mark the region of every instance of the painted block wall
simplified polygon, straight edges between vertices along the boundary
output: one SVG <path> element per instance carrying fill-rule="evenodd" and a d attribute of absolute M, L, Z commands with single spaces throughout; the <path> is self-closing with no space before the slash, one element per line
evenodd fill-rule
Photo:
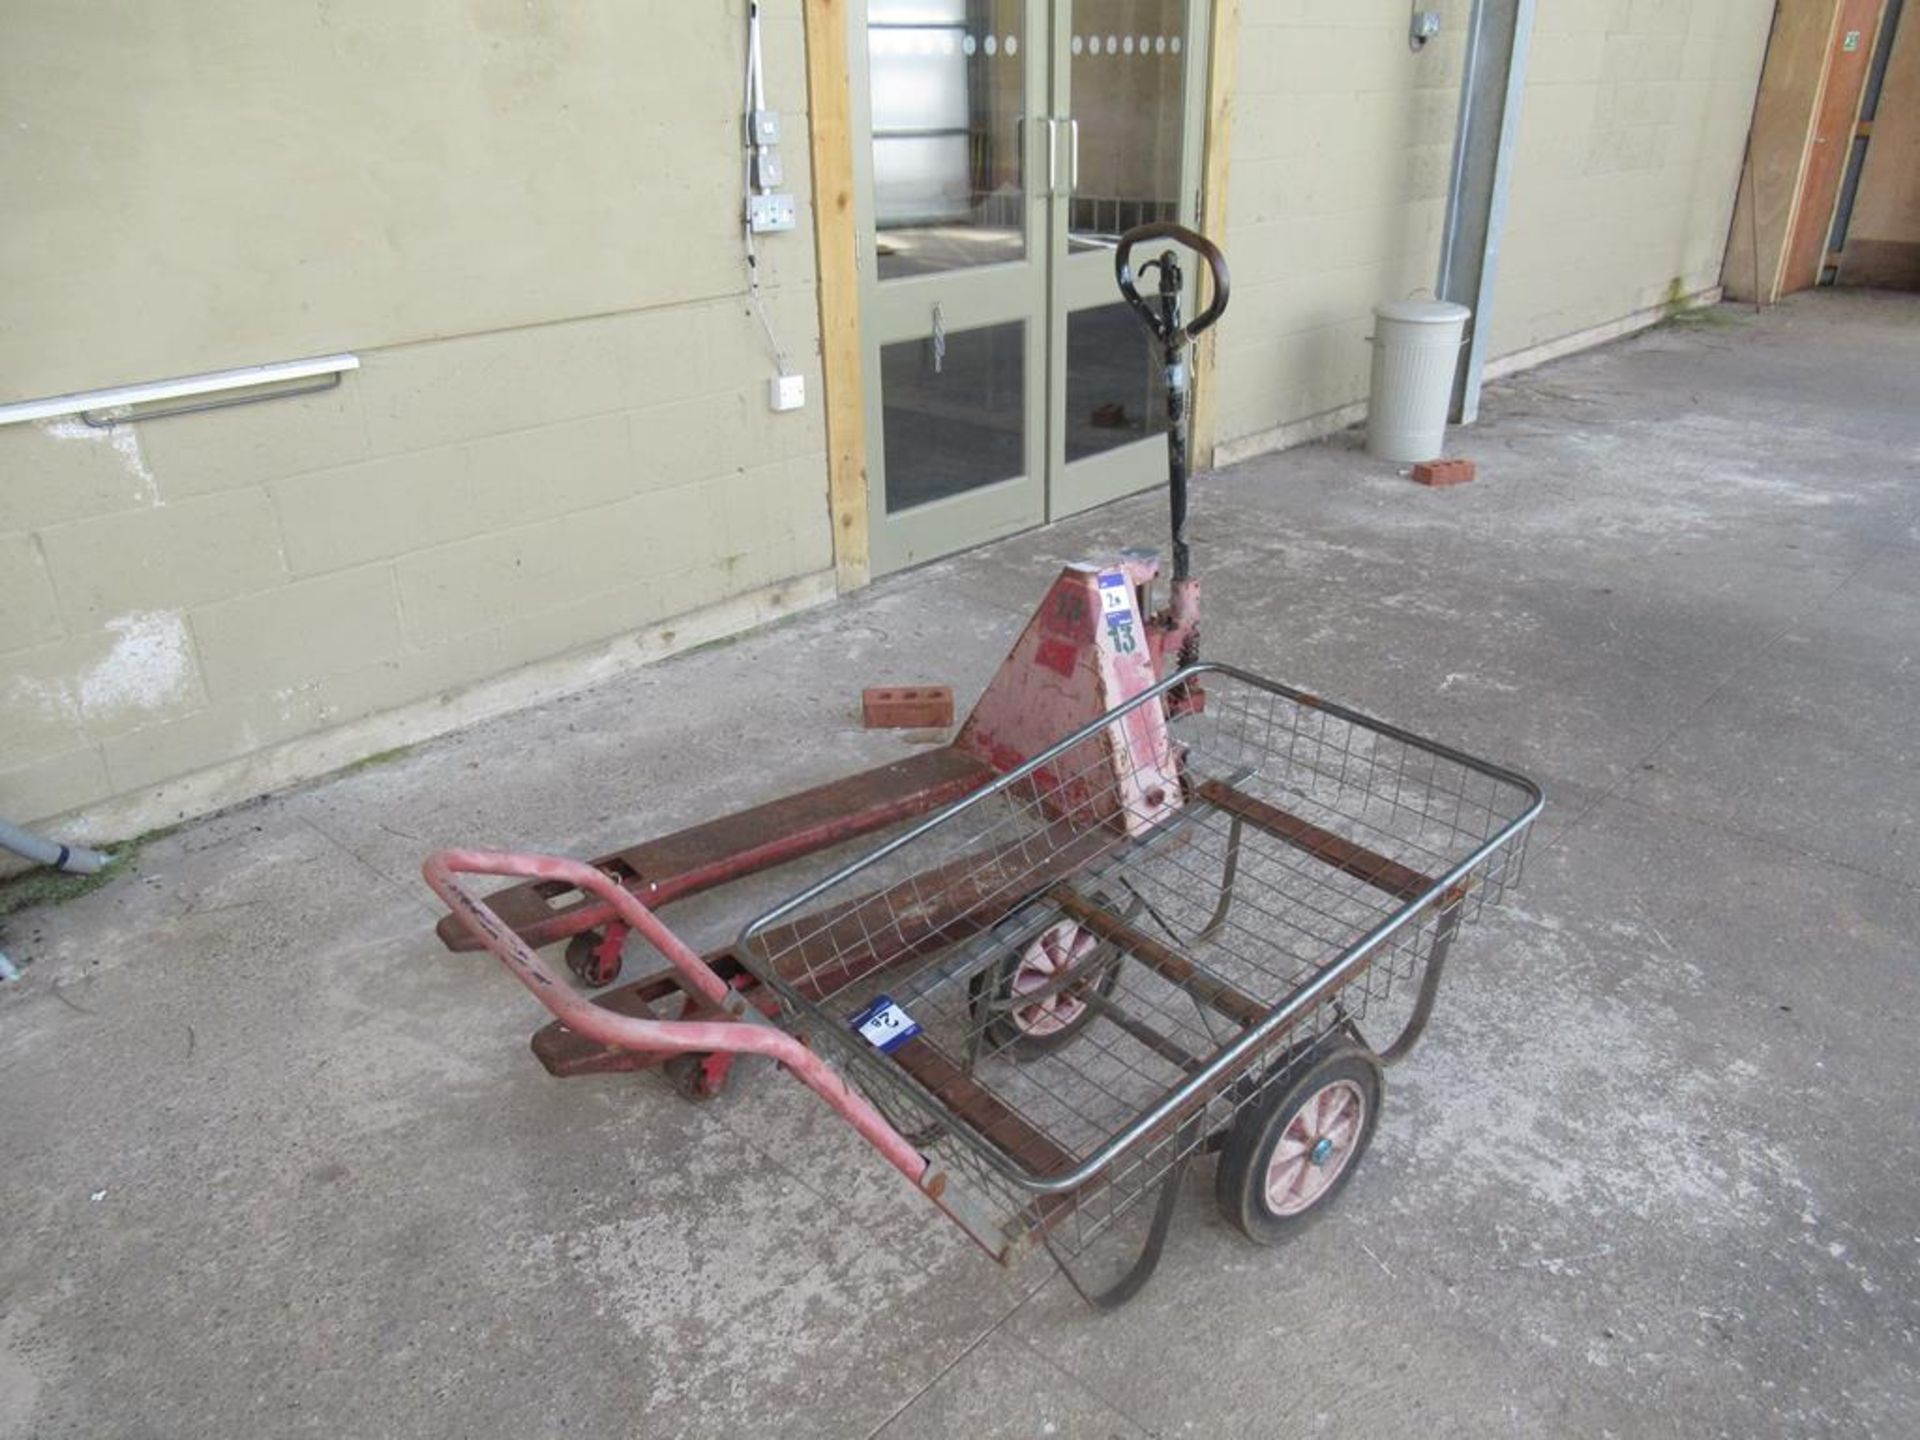
<path fill-rule="evenodd" d="M 244 796 L 831 593 L 798 0 L 767 3 L 770 101 L 789 116 L 787 162 L 801 228 L 765 246 L 770 309 L 816 400 L 796 416 L 766 412 L 764 343 L 744 304 L 735 230 L 742 0 L 534 5 L 491 0 L 286 7 L 199 1 L 165 8 L 29 7 L 0 51 L 0 170 L 11 212 L 0 232 L 0 398 L 17 399 L 347 348 L 365 367 L 331 394 L 94 431 L 73 420 L 0 430 L 0 813 L 106 836 Z M 1406 47 L 1407 6 L 1385 0 L 1267 0 L 1243 5 L 1229 202 L 1236 303 L 1221 333 L 1218 415 L 1225 448 L 1259 449 L 1297 420 L 1348 412 L 1366 391 L 1371 305 L 1432 284 L 1443 213 L 1467 0 L 1444 0 L 1445 33 L 1417 55 Z M 1767 26 L 1766 0 L 1541 0 L 1493 339 L 1502 354 L 1603 325 L 1714 283 Z"/>
<path fill-rule="evenodd" d="M 0 241 L 0 401 L 351 349 L 363 365 L 329 393 L 93 430 L 76 418 L 0 427 L 0 813 L 23 822 L 58 816 L 102 840 L 254 793 L 832 593 L 799 0 L 767 3 L 768 99 L 788 115 L 787 175 L 802 205 L 799 229 L 764 243 L 769 312 L 815 403 L 795 414 L 770 412 L 766 341 L 746 305 L 737 229 L 743 5 L 646 3 L 245 6 L 199 1 L 164 8 L 28 6 L 0 49 L 0 182 L 10 202 Z"/>
<path fill-rule="evenodd" d="M 1272 0 L 1243 4 L 1228 188 L 1228 239 L 1235 280 L 1234 309 L 1220 327 L 1217 436 L 1228 458 L 1282 443 L 1313 417 L 1353 420 L 1369 386 L 1371 307 L 1379 300 L 1429 292 L 1435 281 L 1458 99 L 1467 0 L 1441 2 L 1443 33 L 1416 54 L 1407 46 L 1408 6 L 1388 0 Z M 1489 352 L 1501 356 L 1593 329 L 1716 284 L 1772 5 L 1765 0 L 1539 0 Z"/>
<path fill-rule="evenodd" d="M 1503 250 L 1491 351 L 1496 357 L 1567 336 L 1715 287 L 1719 282 L 1773 9 L 1771 0 L 1608 0 L 1592 4 L 1541 0 L 1513 178 L 1514 200 Z"/>

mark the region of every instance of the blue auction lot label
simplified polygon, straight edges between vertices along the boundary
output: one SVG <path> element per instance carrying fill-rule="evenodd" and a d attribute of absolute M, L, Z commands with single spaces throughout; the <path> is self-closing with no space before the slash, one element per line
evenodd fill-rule
<path fill-rule="evenodd" d="M 886 995 L 879 995 L 848 1022 L 869 1043 L 884 1053 L 890 1053 L 921 1032 L 921 1028 L 902 1008 Z"/>

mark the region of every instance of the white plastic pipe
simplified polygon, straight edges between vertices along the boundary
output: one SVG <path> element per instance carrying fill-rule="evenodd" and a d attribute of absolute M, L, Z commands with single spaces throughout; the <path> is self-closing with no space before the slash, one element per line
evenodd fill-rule
<path fill-rule="evenodd" d="M 66 873 L 87 874 L 97 873 L 109 863 L 110 857 L 104 853 L 81 847 L 71 847 L 52 841 L 0 819 L 0 846 L 38 864 L 51 866 Z"/>

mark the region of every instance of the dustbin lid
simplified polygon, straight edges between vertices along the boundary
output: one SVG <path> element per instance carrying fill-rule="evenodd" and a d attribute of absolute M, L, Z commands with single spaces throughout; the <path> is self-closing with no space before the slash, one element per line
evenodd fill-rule
<path fill-rule="evenodd" d="M 1382 319 L 1420 324 L 1447 324 L 1465 321 L 1470 315 L 1469 307 L 1447 301 L 1407 299 L 1381 302 L 1375 306 L 1375 315 Z"/>

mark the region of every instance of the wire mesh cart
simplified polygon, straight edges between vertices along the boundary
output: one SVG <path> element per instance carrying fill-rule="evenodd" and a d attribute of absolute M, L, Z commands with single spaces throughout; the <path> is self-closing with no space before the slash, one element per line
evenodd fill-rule
<path fill-rule="evenodd" d="M 1134 1207 L 1150 1217 L 1137 1261 L 1093 1303 L 1114 1305 L 1135 1292 L 1157 1262 L 1181 1173 L 1194 1155 L 1218 1152 L 1216 1195 L 1224 1215 L 1253 1240 L 1272 1244 L 1310 1220 L 1350 1179 L 1380 1117 L 1383 1071 L 1419 1041 L 1459 930 L 1517 879 L 1542 792 L 1524 777 L 1302 691 L 1227 665 L 1182 670 L 751 922 L 732 951 L 741 970 L 724 979 L 620 887 L 589 866 L 451 851 L 428 862 L 428 878 L 452 909 L 567 1024 L 631 1049 L 768 1053 L 817 1091 L 993 1256 L 1006 1264 L 1042 1243 L 1064 1267 Z M 598 1013 L 452 877 L 461 871 L 539 875 L 599 892 L 684 973 L 710 1020 L 676 1021 Z"/>

